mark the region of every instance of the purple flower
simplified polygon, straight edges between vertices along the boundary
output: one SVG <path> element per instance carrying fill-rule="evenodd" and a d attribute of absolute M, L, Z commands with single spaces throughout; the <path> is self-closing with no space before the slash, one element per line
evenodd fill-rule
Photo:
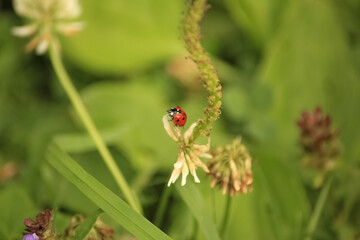
<path fill-rule="evenodd" d="M 23 236 L 22 240 L 39 240 L 38 236 L 34 233 L 32 234 L 27 234 Z"/>

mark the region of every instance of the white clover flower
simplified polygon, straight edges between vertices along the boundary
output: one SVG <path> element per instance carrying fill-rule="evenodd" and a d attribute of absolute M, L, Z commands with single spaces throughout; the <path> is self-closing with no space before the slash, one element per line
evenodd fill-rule
<path fill-rule="evenodd" d="M 193 131 L 196 126 L 196 123 L 193 123 L 183 135 L 178 128 L 170 124 L 168 120 L 168 116 L 164 114 L 163 121 L 164 127 L 169 136 L 175 141 L 179 143 L 179 147 L 180 149 L 178 158 L 174 166 L 171 176 L 169 180 L 168 185 L 169 186 L 176 181 L 178 177 L 182 174 L 182 180 L 181 184 L 182 186 L 186 184 L 186 179 L 190 171 L 194 178 L 195 183 L 200 181 L 196 174 L 196 168 L 201 167 L 205 172 L 209 172 L 207 167 L 200 159 L 200 157 L 207 158 L 213 158 L 208 152 L 210 148 L 210 138 L 208 138 L 208 142 L 206 145 L 202 145 L 194 144 L 191 140 L 193 136 Z"/>
<path fill-rule="evenodd" d="M 31 24 L 19 27 L 15 27 L 11 30 L 13 34 L 20 37 L 26 37 L 35 34 L 32 40 L 27 44 L 26 49 L 29 52 L 35 49 L 37 54 L 42 54 L 46 52 L 49 46 L 50 42 L 54 37 L 54 33 L 60 33 L 66 35 L 72 35 L 80 31 L 84 28 L 84 23 L 80 22 L 71 22 L 69 21 L 81 15 L 81 9 L 78 0 L 13 0 L 15 11 L 18 15 L 32 20 Z"/>

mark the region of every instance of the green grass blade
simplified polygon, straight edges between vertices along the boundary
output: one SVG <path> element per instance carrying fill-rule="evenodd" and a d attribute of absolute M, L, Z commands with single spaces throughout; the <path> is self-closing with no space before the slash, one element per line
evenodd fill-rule
<path fill-rule="evenodd" d="M 193 183 L 189 182 L 183 187 L 178 183 L 175 184 L 178 191 L 179 191 L 180 195 L 197 221 L 201 229 L 205 236 L 209 240 L 220 240 L 220 236 L 216 229 L 216 226 L 211 215 L 211 212 L 207 209 L 205 201 L 202 196 L 198 189 L 195 187 Z"/>
<path fill-rule="evenodd" d="M 85 221 L 80 224 L 76 229 L 76 232 L 74 237 L 73 240 L 83 240 L 88 234 L 92 228 L 100 214 L 104 212 L 102 211 L 104 210 L 98 209 L 85 219 Z"/>
<path fill-rule="evenodd" d="M 58 147 L 55 143 L 51 143 L 48 148 L 46 155 L 47 161 L 62 175 L 73 184 L 101 209 L 136 237 L 140 240 L 169 240 L 172 239 L 141 215 L 136 212 L 127 204 L 83 169 L 79 164 L 66 153 Z"/>

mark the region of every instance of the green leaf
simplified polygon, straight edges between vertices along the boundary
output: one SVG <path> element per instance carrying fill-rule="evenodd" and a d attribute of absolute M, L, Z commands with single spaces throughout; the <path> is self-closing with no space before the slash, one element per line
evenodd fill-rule
<path fill-rule="evenodd" d="M 1 190 L 0 197 L 0 204 L 1 208 L 0 215 L 0 235 L 1 239 L 21 239 L 21 234 L 24 230 L 25 226 L 23 224 L 25 218 L 33 218 L 37 211 L 29 196 L 23 188 L 16 185 L 9 185 L 5 190 Z"/>
<path fill-rule="evenodd" d="M 82 96 L 87 107 L 97 127 L 102 131 L 107 131 L 110 129 L 126 129 L 121 136 L 121 138 L 114 139 L 113 145 L 119 147 L 131 159 L 133 166 L 140 170 L 147 170 L 155 166 L 166 167 L 170 165 L 169 158 L 176 150 L 177 144 L 171 140 L 164 129 L 161 119 L 169 107 L 166 103 L 162 89 L 154 83 L 156 78 L 136 78 L 131 81 L 121 83 L 112 81 L 105 81 L 89 86 L 82 92 Z M 116 106 L 121 106 L 118 110 Z"/>
<path fill-rule="evenodd" d="M 211 215 L 211 212 L 207 209 L 205 200 L 199 191 L 194 185 L 193 183 L 189 182 L 184 186 L 181 186 L 178 181 L 175 185 L 180 194 L 180 195 L 197 221 L 201 229 L 208 240 L 220 240 L 219 234 L 216 229 L 216 226 Z"/>
<path fill-rule="evenodd" d="M 346 160 L 358 161 L 359 157 L 360 128 L 354 128 L 360 120 L 360 111 L 356 110 L 354 103 L 360 102 L 360 90 L 359 71 L 357 71 L 350 51 L 346 34 L 337 17 L 336 7 L 329 1 L 293 1 L 285 17 L 284 24 L 281 28 L 269 47 L 260 75 L 263 82 L 273 90 L 273 104 L 271 110 L 263 116 L 270 116 L 277 128 L 276 133 L 279 137 L 274 141 L 280 140 L 279 145 L 283 149 L 294 148 L 298 134 L 298 130 L 296 126 L 296 121 L 300 116 L 302 110 L 312 110 L 317 106 L 321 106 L 326 114 L 330 115 L 335 126 L 339 129 L 341 141 L 345 147 L 343 153 Z"/>
<path fill-rule="evenodd" d="M 264 0 L 259 0 L 255 1 L 249 0 L 226 0 L 225 4 L 228 10 L 236 22 L 252 36 L 256 44 L 265 45 L 276 31 L 279 24 L 279 20 L 281 20 L 283 10 L 287 5 L 288 0 L 274 0 L 270 1 Z"/>
<path fill-rule="evenodd" d="M 228 217 L 228 224 L 224 233 L 223 239 L 260 239 L 260 232 L 258 229 L 261 227 L 263 233 L 263 227 L 256 218 L 255 212 L 256 208 L 256 198 L 252 192 L 247 194 L 239 194 L 232 197 L 230 205 L 230 211 Z M 210 186 L 213 179 L 210 177 L 205 178 L 205 174 L 199 173 L 199 179 L 201 176 L 201 184 L 199 187 L 204 198 L 206 200 L 212 215 L 216 223 L 220 227 L 224 217 L 225 207 L 227 200 L 227 195 L 222 194 L 222 189 L 218 186 L 211 188 Z M 267 236 L 266 240 L 271 240 Z"/>
<path fill-rule="evenodd" d="M 89 71 L 97 73 L 114 73 L 125 72 L 144 69 L 157 64 L 182 52 L 183 48 L 182 43 L 178 38 L 180 34 L 178 28 L 180 25 L 183 2 L 179 0 L 174 1 L 162 0 L 154 2 L 146 0 L 135 1 L 115 0 L 100 1 L 94 0 L 81 1 L 83 10 L 82 19 L 86 24 L 86 28 L 76 36 L 63 39 L 65 52 L 73 62 Z"/>
<path fill-rule="evenodd" d="M 68 180 L 73 184 L 91 200 L 100 208 L 121 225 L 140 240 L 167 240 L 172 239 L 164 233 L 145 218 L 136 212 L 127 204 L 88 173 L 67 154 L 54 143 L 51 143 L 48 148 L 46 155 L 48 162 Z"/>
<path fill-rule="evenodd" d="M 229 116 L 235 120 L 240 121 L 245 119 L 246 115 L 246 114 L 249 110 L 249 103 L 248 96 L 247 92 L 242 89 L 242 88 L 232 85 L 232 86 L 228 88 L 224 88 L 223 95 L 224 111 L 229 114 Z"/>
<path fill-rule="evenodd" d="M 104 210 L 98 209 L 89 216 L 87 217 L 85 221 L 80 224 L 81 225 L 76 228 L 76 233 L 73 239 L 74 240 L 83 240 L 88 234 L 92 228 L 100 214 L 104 212 L 102 211 Z"/>
<path fill-rule="evenodd" d="M 305 191 L 298 174 L 294 168 L 291 168 L 289 164 L 273 153 L 273 149 L 264 147 L 258 151 L 253 151 L 253 154 L 259 159 L 258 163 L 253 167 L 254 183 L 254 193 L 255 206 L 254 210 L 258 218 L 257 221 L 263 230 L 260 234 L 261 238 L 274 239 L 297 239 L 301 236 L 302 228 L 310 212 L 310 206 Z M 291 195 L 289 191 L 291 188 Z"/>
<path fill-rule="evenodd" d="M 56 134 L 56 141 L 63 150 L 68 153 L 79 153 L 88 151 L 92 150 L 96 148 L 95 143 L 87 133 L 68 133 L 64 134 Z M 106 131 L 102 131 L 101 135 L 102 135 L 106 143 L 113 143 L 117 139 L 121 137 L 122 135 L 127 133 L 131 129 L 128 127 L 120 127 L 114 128 Z"/>

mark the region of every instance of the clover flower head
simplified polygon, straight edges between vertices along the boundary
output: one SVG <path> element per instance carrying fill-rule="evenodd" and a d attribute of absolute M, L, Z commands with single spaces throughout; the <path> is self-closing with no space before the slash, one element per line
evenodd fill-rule
<path fill-rule="evenodd" d="M 330 116 L 323 115 L 322 108 L 318 107 L 312 112 L 303 111 L 300 118 L 297 122 L 300 132 L 300 136 L 299 143 L 305 153 L 303 159 L 303 163 L 306 167 L 313 168 L 324 171 L 331 169 L 334 165 L 335 160 L 339 154 L 340 150 L 340 146 L 338 138 L 338 131 L 333 128 L 331 122 Z"/>
<path fill-rule="evenodd" d="M 35 49 L 38 55 L 45 53 L 49 46 L 51 40 L 55 37 L 53 33 L 60 33 L 66 35 L 72 35 L 82 30 L 85 24 L 81 22 L 71 22 L 70 20 L 77 17 L 81 14 L 81 9 L 78 0 L 13 0 L 15 11 L 18 15 L 32 20 L 30 24 L 19 27 L 15 27 L 11 30 L 13 34 L 20 37 L 27 37 L 33 35 L 35 35 L 31 41 L 27 44 L 26 49 L 29 52 Z"/>
<path fill-rule="evenodd" d="M 27 234 L 23 236 L 22 240 L 39 240 L 39 237 L 34 233 L 32 234 Z"/>
<path fill-rule="evenodd" d="M 246 193 L 252 190 L 253 175 L 252 174 L 251 167 L 252 159 L 246 147 L 241 142 L 241 138 L 236 138 L 231 145 L 219 146 L 213 153 L 213 158 L 208 162 L 209 171 L 208 175 L 214 178 L 213 179 L 211 185 L 213 188 L 216 184 L 222 189 L 222 193 L 226 194 L 227 190 L 229 190 L 230 197 L 239 193 Z"/>
<path fill-rule="evenodd" d="M 176 181 L 182 173 L 182 180 L 181 184 L 182 186 L 186 184 L 186 179 L 190 171 L 193 176 L 195 182 L 199 183 L 200 181 L 196 174 L 197 167 L 201 167 L 205 172 L 209 172 L 209 170 L 205 164 L 200 160 L 200 157 L 206 158 L 210 158 L 212 157 L 208 152 L 210 148 L 210 138 L 208 138 L 208 143 L 205 145 L 199 145 L 194 143 L 193 138 L 193 131 L 197 124 L 198 123 L 193 123 L 189 128 L 184 134 L 175 125 L 170 123 L 167 115 L 164 115 L 163 120 L 164 127 L 169 136 L 175 141 L 179 143 L 179 154 L 170 178 L 168 183 L 168 187 L 169 186 Z"/>

